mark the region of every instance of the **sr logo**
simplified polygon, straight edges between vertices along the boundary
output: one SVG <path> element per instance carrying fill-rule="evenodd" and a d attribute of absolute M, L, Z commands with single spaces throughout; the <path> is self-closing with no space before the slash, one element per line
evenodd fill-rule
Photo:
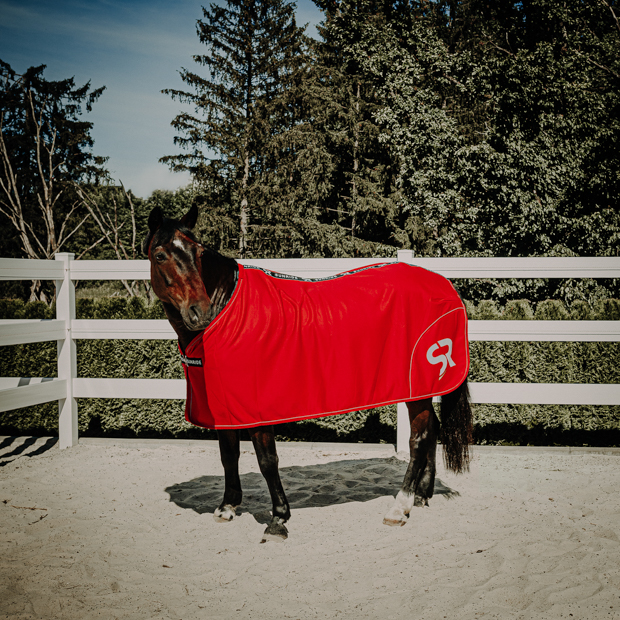
<path fill-rule="evenodd" d="M 429 363 L 433 365 L 441 363 L 442 365 L 440 370 L 439 379 L 443 377 L 448 367 L 448 366 L 453 367 L 456 365 L 451 356 L 453 345 L 452 339 L 446 338 L 441 340 L 440 340 L 429 347 L 426 356 Z M 435 352 L 444 347 L 449 348 L 446 352 L 435 355 Z"/>

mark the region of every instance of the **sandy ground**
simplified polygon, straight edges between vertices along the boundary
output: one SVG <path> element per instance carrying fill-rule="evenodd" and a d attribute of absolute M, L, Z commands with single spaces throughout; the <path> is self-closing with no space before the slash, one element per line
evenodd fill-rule
<path fill-rule="evenodd" d="M 282 477 L 293 507 L 287 542 L 259 544 L 269 508 L 266 491 L 253 454 L 248 450 L 241 455 L 242 482 L 246 493 L 242 514 L 230 523 L 215 523 L 211 515 L 221 496 L 222 472 L 216 447 L 196 444 L 81 445 L 61 452 L 50 440 L 0 439 L 0 617 L 13 619 L 166 618 L 304 619 L 308 618 L 462 620 L 485 618 L 518 619 L 573 618 L 587 620 L 620 617 L 620 456 L 515 450 L 477 450 L 471 473 L 456 477 L 439 467 L 436 495 L 428 508 L 417 508 L 404 528 L 389 528 L 381 522 L 397 491 L 406 466 L 390 448 L 354 453 L 355 446 L 317 449 L 283 447 L 280 451 Z"/>

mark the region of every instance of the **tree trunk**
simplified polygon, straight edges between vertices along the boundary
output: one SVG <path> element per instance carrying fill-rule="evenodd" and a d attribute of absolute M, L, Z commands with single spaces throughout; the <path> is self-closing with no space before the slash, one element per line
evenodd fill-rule
<path fill-rule="evenodd" d="M 358 81 L 357 88 L 355 108 L 357 113 L 355 117 L 354 134 L 353 170 L 352 194 L 351 196 L 352 216 L 351 237 L 355 238 L 357 203 L 357 196 L 358 198 L 356 179 L 359 168 L 359 149 L 360 105 L 360 84 Z"/>
<path fill-rule="evenodd" d="M 242 197 L 240 209 L 240 223 L 239 246 L 239 252 L 240 258 L 245 258 L 247 250 L 247 245 L 249 222 L 249 209 L 247 195 L 247 189 L 249 178 L 249 155 L 246 150 L 244 161 L 244 173 L 242 181 Z"/>

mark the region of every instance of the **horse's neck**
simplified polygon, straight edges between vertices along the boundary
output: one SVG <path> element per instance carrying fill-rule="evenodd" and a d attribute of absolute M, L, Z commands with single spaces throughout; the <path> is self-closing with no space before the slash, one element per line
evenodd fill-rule
<path fill-rule="evenodd" d="M 211 304 L 209 310 L 209 321 L 213 320 L 222 310 L 231 297 L 236 285 L 239 269 L 235 259 L 225 257 L 212 250 L 206 250 L 202 256 L 202 278 L 207 294 L 211 300 Z"/>
<path fill-rule="evenodd" d="M 221 312 L 231 297 L 236 285 L 238 274 L 238 267 L 235 260 L 225 257 L 214 251 L 207 249 L 202 256 L 202 278 L 208 296 L 211 302 L 208 312 L 209 323 Z M 179 312 L 172 305 L 164 303 L 164 309 L 168 319 L 177 334 L 181 348 L 184 352 L 191 341 L 200 333 L 186 328 Z"/>

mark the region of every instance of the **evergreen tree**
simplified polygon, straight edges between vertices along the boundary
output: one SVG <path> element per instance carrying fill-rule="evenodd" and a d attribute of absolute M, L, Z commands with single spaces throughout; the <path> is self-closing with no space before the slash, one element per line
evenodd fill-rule
<path fill-rule="evenodd" d="M 589 0 L 576 4 L 559 5 L 551 0 L 512 1 L 450 0 L 389 4 L 380 12 L 367 0 L 363 0 L 347 11 L 348 22 L 340 30 L 340 49 L 356 61 L 363 79 L 376 85 L 380 105 L 373 116 L 383 129 L 380 138 L 399 159 L 399 184 L 404 195 L 401 222 L 412 246 L 419 254 L 460 256 L 617 255 L 620 241 L 619 169 L 619 125 L 620 30 L 615 2 Z M 594 286 L 570 284 L 556 291 L 557 284 L 540 281 L 466 284 L 466 294 L 500 297 L 529 295 L 532 299 L 560 293 L 567 298 L 605 293 Z"/>
<path fill-rule="evenodd" d="M 207 69 L 207 78 L 183 68 L 180 75 L 191 90 L 183 91 L 168 89 L 164 91 L 175 99 L 195 105 L 195 114 L 183 113 L 171 122 L 180 134 L 174 141 L 187 152 L 162 158 L 174 170 L 190 170 L 197 182 L 207 187 L 211 198 L 214 194 L 213 188 L 220 188 L 215 194 L 221 198 L 219 206 L 222 210 L 234 209 L 238 225 L 237 246 L 240 257 L 255 251 L 265 219 L 270 219 L 265 199 L 268 193 L 265 182 L 273 156 L 273 140 L 297 121 L 286 104 L 286 93 L 304 57 L 304 29 L 297 27 L 294 15 L 294 5 L 283 0 L 228 0 L 224 7 L 213 4 L 203 10 L 203 19 L 197 21 L 198 36 L 207 48 L 207 54 L 193 57 L 196 62 Z"/>
<path fill-rule="evenodd" d="M 330 190 L 317 205 L 321 221 L 327 224 L 338 224 L 348 230 L 351 238 L 367 242 L 362 244 L 354 243 L 357 255 L 374 249 L 376 243 L 410 247 L 400 228 L 399 205 L 401 201 L 396 184 L 397 166 L 388 146 L 380 141 L 381 129 L 375 117 L 381 105 L 381 95 L 374 77 L 365 71 L 360 58 L 366 45 L 366 24 L 378 21 L 388 22 L 392 14 L 391 4 L 350 0 L 338 2 L 321 0 L 317 3 L 325 11 L 326 20 L 318 29 L 324 41 L 317 45 L 316 74 L 317 98 L 320 102 L 315 117 L 315 130 L 321 134 L 324 158 L 331 163 L 328 180 Z"/>
<path fill-rule="evenodd" d="M 261 239 L 261 256 L 300 257 L 393 256 L 394 247 L 382 243 L 383 219 L 379 227 L 365 226 L 367 221 L 357 216 L 376 190 L 372 187 L 367 196 L 356 188 L 361 186 L 369 169 L 367 158 L 363 160 L 366 167 L 360 166 L 361 142 L 365 147 L 366 133 L 360 132 L 350 117 L 356 113 L 363 119 L 361 98 L 354 100 L 355 109 L 351 110 L 351 82 L 334 66 L 328 67 L 321 63 L 322 45 L 313 41 L 310 50 L 312 62 L 306 62 L 295 74 L 285 93 L 285 102 L 292 120 L 289 126 L 272 140 L 268 163 L 265 167 L 265 229 L 269 236 Z M 355 136 L 357 130 L 357 146 L 347 135 Z M 355 176 L 356 167 L 361 169 L 359 178 Z M 351 205 L 351 193 L 358 201 Z"/>
<path fill-rule="evenodd" d="M 592 1 L 562 7 L 550 0 L 486 2 L 470 0 L 426 4 L 409 31 L 398 35 L 390 28 L 366 27 L 367 52 L 358 54 L 366 72 L 383 81 L 384 106 L 377 116 L 388 131 L 384 137 L 400 155 L 401 181 L 410 218 L 420 221 L 432 243 L 418 248 L 434 254 L 461 255 L 602 255 L 618 252 L 618 174 L 618 150 L 612 146 L 620 137 L 618 88 L 620 36 L 613 5 Z"/>

